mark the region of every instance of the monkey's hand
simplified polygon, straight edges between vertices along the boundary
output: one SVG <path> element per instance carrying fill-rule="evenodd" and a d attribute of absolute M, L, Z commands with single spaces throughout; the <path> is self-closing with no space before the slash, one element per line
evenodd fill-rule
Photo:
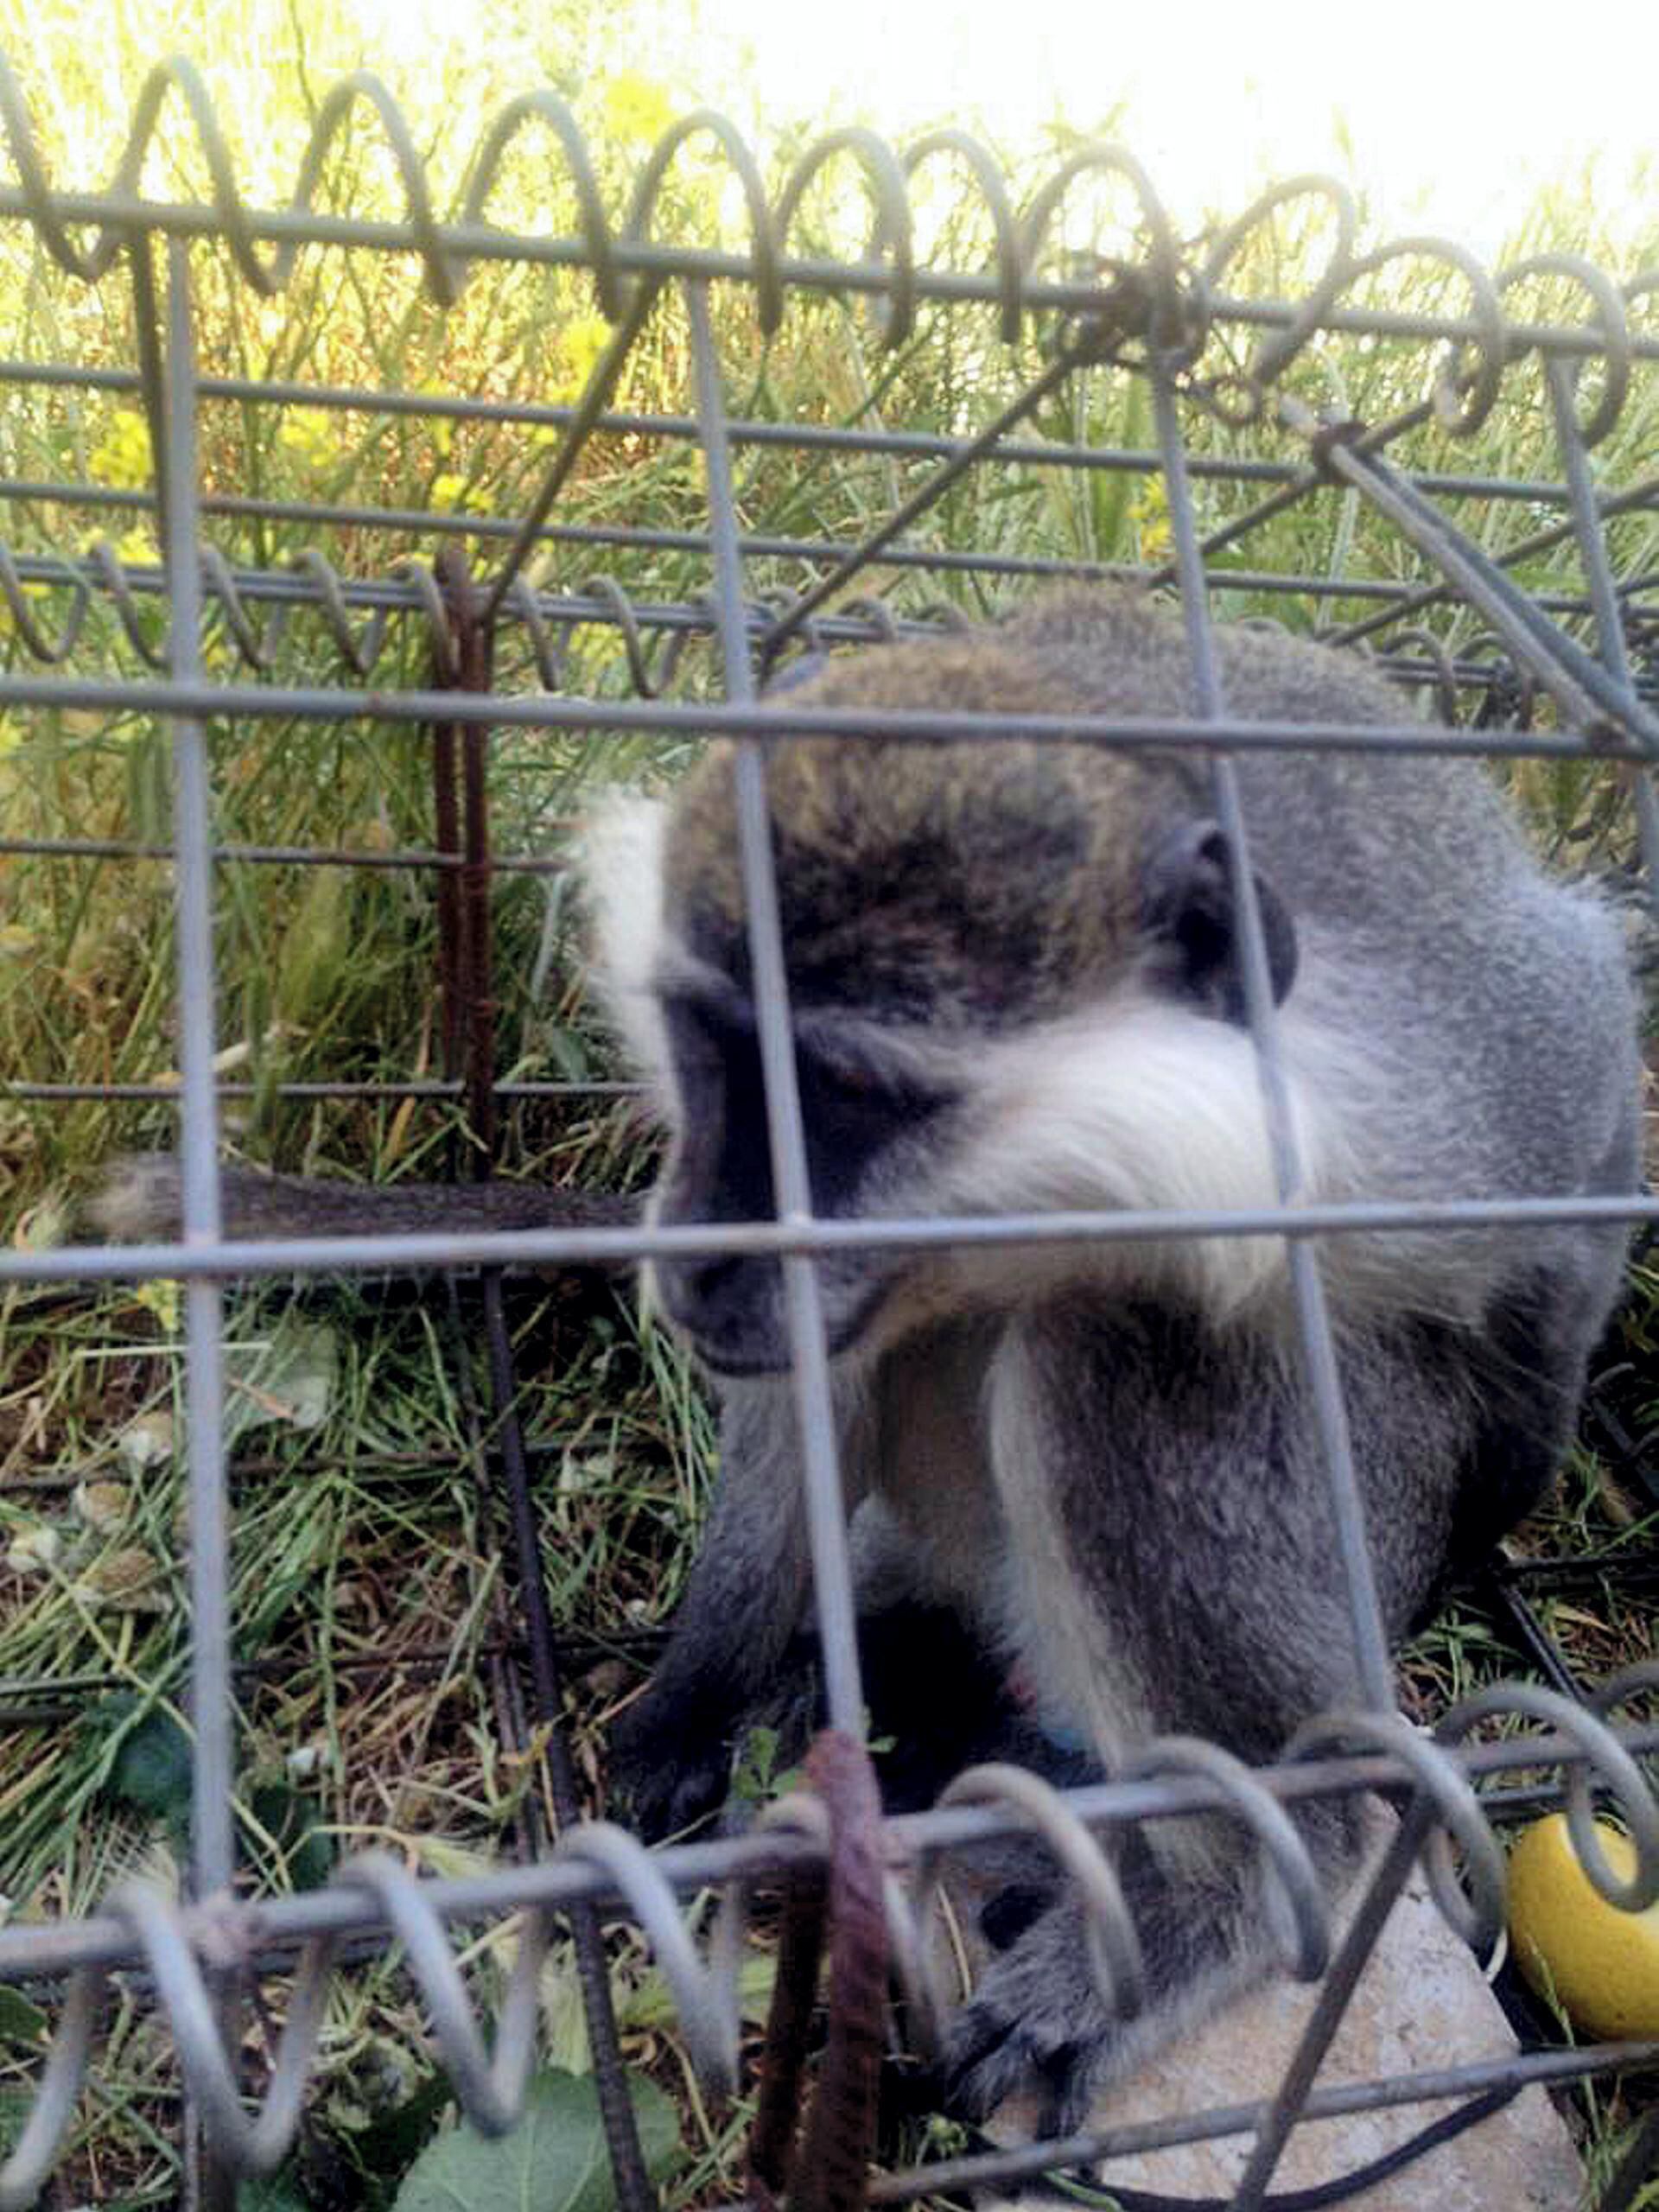
<path fill-rule="evenodd" d="M 617 1722 L 611 1732 L 607 1766 L 613 1812 L 648 1842 L 661 1841 L 692 1827 L 719 1809 L 728 1793 L 734 1746 L 730 1719 L 658 1693 L 654 1684 Z"/>
<path fill-rule="evenodd" d="M 808 1640 L 792 1639 L 766 1697 L 741 1705 L 711 1695 L 706 1682 L 677 1691 L 667 1661 L 642 1697 L 616 1723 L 611 1733 L 608 1764 L 611 1792 L 618 1814 L 649 1841 L 664 1840 L 727 1807 L 726 1827 L 737 1828 L 779 1777 L 803 1758 L 819 1719 L 817 1675 Z"/>

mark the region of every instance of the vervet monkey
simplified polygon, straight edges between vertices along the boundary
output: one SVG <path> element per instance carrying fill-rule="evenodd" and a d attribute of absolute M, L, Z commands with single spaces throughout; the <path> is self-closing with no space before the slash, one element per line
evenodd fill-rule
<path fill-rule="evenodd" d="M 784 739 L 769 747 L 768 789 L 807 1160 L 815 1211 L 843 1218 L 1097 1209 L 1261 1209 L 1278 1197 L 1255 1051 L 1248 1033 L 1229 855 L 1202 754 L 1011 739 L 910 745 L 880 735 L 884 709 L 1179 718 L 1192 709 L 1181 626 L 1145 597 L 1089 588 L 1046 598 L 999 627 L 836 659 L 774 702 L 868 710 L 868 739 Z M 944 1760 L 1008 1750 L 1065 1780 L 1103 1770 L 1151 1735 L 1192 1732 L 1262 1760 L 1308 1715 L 1353 1701 L 1358 1683 L 1344 1580 L 1277 1240 L 1168 1239 L 821 1255 L 841 1461 L 873 1655 L 896 1649 L 905 1732 Z M 1633 1191 L 1638 1183 L 1636 1022 L 1617 926 L 1592 895 L 1546 877 L 1482 769 L 1402 744 L 1369 753 L 1245 750 L 1237 766 L 1305 1198 L 1474 1198 Z M 1569 1436 L 1588 1356 L 1617 1290 L 1624 1237 L 1616 1226 L 1547 1225 L 1329 1236 L 1319 1258 L 1387 1627 L 1403 1637 L 1460 1561 L 1478 1557 L 1543 1494 Z M 779 1264 L 731 1255 L 653 1262 L 654 1300 L 708 1370 L 721 1407 L 718 1497 L 665 1656 L 613 1744 L 618 1778 L 648 1832 L 668 1833 L 719 1802 L 746 1727 L 785 1694 L 810 1593 Z M 650 1212 L 663 1224 L 765 1219 L 774 1211 L 728 746 L 716 744 L 668 801 L 620 803 L 595 829 L 590 870 L 600 981 L 661 1109 L 670 1147 Z M 1034 1854 L 991 1928 L 1001 1949 L 951 2031 L 950 2093 L 972 2115 L 1035 2079 L 1059 2128 L 1077 2120 L 1094 2085 L 1263 1970 L 1267 1923 L 1250 1844 L 1224 1821 L 1157 1824 L 1118 1846 L 1120 1876 L 1141 1936 L 1153 2001 L 1132 2028 L 1115 2023 L 1094 1987 L 1075 1901 Z M 1222 629 L 1215 640 L 1229 712 L 1254 721 L 1398 723 L 1400 696 L 1357 661 L 1273 634 Z M 263 1228 L 361 1227 L 382 1194 L 335 1192 L 325 1223 L 294 1180 Z M 1309 1841 L 1334 1873 L 1352 1843 L 1351 1808 L 1305 1811 Z M 969 1654 L 926 1677 L 923 1631 Z"/>
<path fill-rule="evenodd" d="M 1016 740 L 911 745 L 880 736 L 884 709 L 1168 718 L 1192 710 L 1181 626 L 1144 596 L 1075 589 L 1039 602 L 1001 627 L 838 659 L 775 702 L 868 710 L 873 735 L 770 745 L 767 783 L 807 1161 L 816 1212 L 842 1217 L 1272 1205 L 1277 1193 L 1256 1055 L 1248 1033 L 1229 857 L 1202 755 Z M 1309 1715 L 1354 1701 L 1357 1668 L 1331 1503 L 1275 1239 L 1168 1240 L 834 1254 L 819 1258 L 844 1483 L 885 1593 L 944 1610 L 996 1657 L 1058 1762 L 1080 1744 L 1105 1769 L 1151 1735 L 1185 1731 L 1263 1760 Z M 1634 1191 L 1639 1178 L 1635 1014 L 1618 926 L 1591 895 L 1548 879 L 1483 769 L 1402 744 L 1374 753 L 1247 750 L 1236 764 L 1306 1199 L 1486 1198 Z M 1319 1255 L 1387 1629 L 1403 1637 L 1459 1562 L 1477 1557 L 1541 1497 L 1568 1440 L 1590 1351 L 1616 1294 L 1624 1239 L 1617 1225 L 1332 1236 Z M 807 1603 L 809 1566 L 779 1263 L 727 1255 L 653 1262 L 655 1300 L 713 1377 L 722 1405 L 720 1491 L 668 1651 L 615 1747 L 647 1827 L 670 1830 L 719 1799 L 745 1719 L 767 1700 Z M 593 870 L 601 977 L 659 1103 L 671 1146 L 651 1211 L 662 1224 L 762 1219 L 774 1212 L 728 747 L 716 745 L 669 801 L 625 809 L 598 837 Z M 1115 2024 L 1094 1987 L 1075 1898 L 1038 1885 L 952 2032 L 948 2069 L 956 2105 L 977 2115 L 1035 2077 L 1060 2128 L 1077 2120 L 1092 2087 L 1262 1968 L 1266 1923 L 1249 1842 L 1221 1821 L 1154 1826 L 1119 1858 L 1154 2000 L 1133 2029 Z M 1357 661 L 1276 635 L 1222 629 L 1216 647 L 1229 712 L 1254 721 L 1399 722 L 1400 696 Z M 1328 1808 L 1304 1824 L 1327 1863 L 1341 1862 L 1355 1824 Z"/>

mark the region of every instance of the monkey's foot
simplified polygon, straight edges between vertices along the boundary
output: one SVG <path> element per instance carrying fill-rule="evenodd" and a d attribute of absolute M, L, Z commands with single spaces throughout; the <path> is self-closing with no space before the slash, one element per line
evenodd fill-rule
<path fill-rule="evenodd" d="M 1122 2018 L 1096 1979 L 1093 1949 L 1081 1904 L 1068 1887 L 1054 1894 L 1052 1866 L 1013 1864 L 1016 1876 L 979 1911 L 980 1929 L 990 1942 L 1006 1946 L 982 1967 L 975 1992 L 947 2031 L 944 2065 L 945 2107 L 965 2119 L 980 2122 L 1010 2098 L 1034 2101 L 1036 2133 L 1060 2136 L 1081 2128 L 1096 2093 L 1163 2050 L 1201 2019 L 1260 1981 L 1269 1965 L 1262 1914 L 1240 1912 L 1236 1885 L 1228 1873 L 1214 1871 L 1206 1881 L 1171 1881 L 1148 1853 L 1130 1848 L 1121 1856 L 1119 1871 L 1141 1938 L 1146 1983 L 1143 2008 L 1131 2018 Z"/>
<path fill-rule="evenodd" d="M 1086 1942 L 1075 1909 L 1063 1903 L 1041 1914 L 982 1974 L 973 1998 L 957 2014 L 947 2034 L 944 2066 L 945 2108 L 961 2118 L 982 2122 L 1010 2096 L 1036 2090 L 1039 2106 L 1039 2129 L 1044 2134 L 1065 2134 L 1081 2125 L 1094 2089 L 1113 2068 L 1118 2030 L 1093 1982 Z"/>
<path fill-rule="evenodd" d="M 1294 2130 L 1273 2184 L 1275 2195 L 1339 2197 L 1370 2212 L 1422 2212 L 1426 2206 L 1525 2206 L 1528 2212 L 1573 2212 L 1582 2202 L 1583 2174 L 1574 2146 L 1543 2090 L 1535 2084 L 1478 2126 L 1434 2139 L 1425 2126 L 1446 2121 L 1451 2104 L 1364 2108 Z M 1379 1937 L 1325 2062 L 1327 2079 L 1355 2083 L 1407 2075 L 1422 2064 L 1425 2048 L 1491 2060 L 1514 2053 L 1515 2039 L 1473 1956 L 1442 1919 L 1421 1874 L 1413 1874 Z M 1319 1991 L 1280 1974 L 1190 2024 L 1162 2049 L 1122 2067 L 1115 2045 L 1105 2084 L 1090 2101 L 1083 2127 L 1104 2135 L 1209 2108 L 1248 2106 L 1272 2098 L 1301 2042 Z M 1248 2133 L 1116 2154 L 1077 2177 L 1103 2196 L 1147 2191 L 1166 2202 L 1230 2202 L 1254 2144 Z M 1000 2147 L 1030 2141 L 1042 2116 L 1028 2089 L 992 2115 L 984 2132 Z M 1414 2137 L 1423 2142 L 1424 2156 L 1387 2171 Z M 1338 1941 L 1363 1885 L 1357 1884 L 1337 1918 Z"/>

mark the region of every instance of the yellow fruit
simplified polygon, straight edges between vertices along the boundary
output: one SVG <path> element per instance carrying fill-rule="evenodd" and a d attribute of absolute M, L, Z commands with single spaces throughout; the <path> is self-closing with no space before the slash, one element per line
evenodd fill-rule
<path fill-rule="evenodd" d="M 1577 2028 L 1599 2041 L 1659 2037 L 1659 1900 L 1641 1912 L 1627 1913 L 1604 1899 L 1579 1866 L 1565 1815 L 1556 1814 L 1538 1821 L 1524 1832 L 1509 1856 L 1509 1929 L 1517 1962 L 1534 1988 L 1558 2001 Z M 1595 1831 L 1610 1868 L 1624 1882 L 1635 1871 L 1636 1853 L 1629 1837 L 1605 1822 L 1598 1821 Z"/>

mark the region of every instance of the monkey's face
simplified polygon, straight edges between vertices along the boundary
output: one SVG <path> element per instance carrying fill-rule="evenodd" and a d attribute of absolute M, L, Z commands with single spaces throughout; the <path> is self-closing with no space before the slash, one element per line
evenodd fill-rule
<path fill-rule="evenodd" d="M 827 1219 L 938 1214 L 944 1164 L 961 1156 L 988 1045 L 1021 1034 L 1073 997 L 1081 971 L 1124 922 L 1111 884 L 1100 878 L 1098 899 L 1082 900 L 1095 838 L 1067 762 L 1021 746 L 933 750 L 801 742 L 778 747 L 769 765 L 768 791 L 804 1159 L 813 1214 Z M 672 1142 L 654 1209 L 664 1224 L 747 1222 L 777 1217 L 772 1154 L 728 753 L 716 749 L 675 798 L 659 855 L 660 923 L 641 977 Z M 657 1262 L 650 1277 L 660 1306 L 713 1369 L 747 1373 L 788 1364 L 781 1268 L 773 1258 L 724 1256 Z M 821 1257 L 817 1275 L 833 1352 L 880 1344 L 896 1308 L 912 1317 L 932 1273 L 917 1255 L 874 1249 Z"/>
<path fill-rule="evenodd" d="M 1254 1062 L 1244 1029 L 1225 846 L 1176 772 L 1077 747 L 1016 742 L 925 747 L 802 740 L 772 749 L 767 783 L 794 1061 L 811 1207 L 819 1218 L 893 1218 L 1083 1208 L 1269 1203 L 1274 1188 Z M 776 1198 L 728 750 L 715 747 L 665 810 L 633 811 L 593 868 L 602 980 L 641 1062 L 653 1076 L 671 1143 L 653 1210 L 664 1224 L 775 1220 Z M 818 1273 L 832 1352 L 877 1350 L 938 1311 L 1040 1289 L 1057 1274 L 1106 1271 L 1113 1255 L 1073 1244 L 1037 1255 L 847 1249 L 819 1256 Z M 657 1262 L 650 1274 L 658 1305 L 711 1368 L 731 1374 L 779 1370 L 789 1362 L 781 1267 L 774 1258 L 727 1255 Z M 1267 893 L 1270 969 L 1281 996 L 1295 966 L 1289 921 Z M 851 665 L 902 673 L 910 662 L 896 647 Z M 1226 1263 L 1236 1284 L 1260 1257 L 1236 1240 Z"/>

